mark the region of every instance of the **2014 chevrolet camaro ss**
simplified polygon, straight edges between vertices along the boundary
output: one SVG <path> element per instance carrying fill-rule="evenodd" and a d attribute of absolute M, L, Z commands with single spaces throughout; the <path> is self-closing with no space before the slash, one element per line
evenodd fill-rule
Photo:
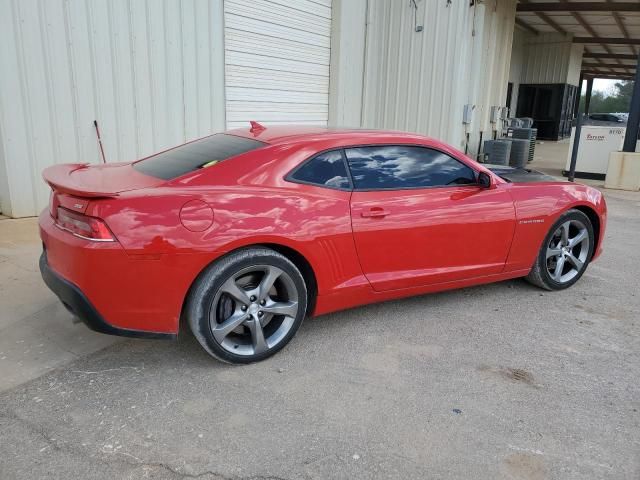
<path fill-rule="evenodd" d="M 337 130 L 308 127 L 264 127 L 254 123 L 252 127 L 209 136 L 131 163 L 55 165 L 42 174 L 52 190 L 49 208 L 42 212 L 39 221 L 44 250 L 39 264 L 45 282 L 74 315 L 99 332 L 135 337 L 175 338 L 183 318 L 208 354 L 233 364 L 262 360 L 287 345 L 305 318 L 374 302 L 521 277 L 546 290 L 562 290 L 576 282 L 602 250 L 607 210 L 602 194 L 592 187 L 563 182 L 529 170 L 484 166 L 443 143 L 419 135 L 387 131 Z"/>

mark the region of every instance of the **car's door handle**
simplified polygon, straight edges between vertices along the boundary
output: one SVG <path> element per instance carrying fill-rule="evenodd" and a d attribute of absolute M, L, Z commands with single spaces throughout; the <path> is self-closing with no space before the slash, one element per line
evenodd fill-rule
<path fill-rule="evenodd" d="M 367 217 L 384 217 L 388 215 L 389 213 L 388 211 L 380 207 L 372 207 L 369 209 L 361 212 L 361 216 L 366 218 Z"/>

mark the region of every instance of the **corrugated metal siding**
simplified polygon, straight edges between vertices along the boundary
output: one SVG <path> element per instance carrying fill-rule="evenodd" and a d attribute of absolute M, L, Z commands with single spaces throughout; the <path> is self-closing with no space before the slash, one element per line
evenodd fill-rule
<path fill-rule="evenodd" d="M 355 127 L 360 126 L 362 119 L 362 94 L 365 57 L 367 9 L 368 0 L 334 0 L 332 6 L 332 22 L 329 94 L 329 126 L 338 126 Z"/>
<path fill-rule="evenodd" d="M 490 122 L 490 112 L 492 106 L 505 106 L 514 28 L 516 2 L 507 0 L 503 1 L 492 0 L 484 3 L 484 22 L 482 43 L 483 47 L 483 68 L 478 72 L 471 72 L 472 75 L 479 74 L 480 96 L 476 98 L 476 114 L 478 121 L 477 130 L 490 134 L 495 127 Z M 471 138 L 475 138 L 475 131 Z"/>
<path fill-rule="evenodd" d="M 469 20 L 469 10 L 466 2 L 455 2 L 450 5 L 443 1 L 427 0 L 419 3 L 417 12 L 411 6 L 411 2 L 391 2 L 383 0 L 370 0 L 369 5 L 364 83 L 363 127 L 388 128 L 421 132 L 459 144 L 463 99 L 460 94 L 469 86 L 465 64 L 469 49 L 469 43 L 460 31 L 466 31 Z M 421 33 L 414 32 L 414 17 L 417 13 L 419 23 L 425 27 Z"/>
<path fill-rule="evenodd" d="M 579 83 L 580 73 L 582 69 L 582 61 L 584 49 L 584 44 L 572 44 L 570 54 L 568 66 L 567 79 L 567 83 L 573 85 L 578 86 Z"/>
<path fill-rule="evenodd" d="M 515 115 L 520 84 L 537 83 L 566 83 L 578 86 L 584 45 L 580 44 L 572 44 L 569 38 L 560 34 L 533 35 L 516 27 L 514 34 L 509 81 L 514 83 L 512 102 L 512 114 Z"/>
<path fill-rule="evenodd" d="M 525 42 L 527 35 L 527 33 L 517 26 L 514 31 L 512 50 L 510 66 L 509 81 L 513 83 L 512 99 L 511 104 L 511 116 L 515 115 L 515 111 L 518 97 L 519 89 L 525 56 Z"/>
<path fill-rule="evenodd" d="M 459 148 L 464 149 L 466 131 L 470 133 L 470 152 L 476 149 L 478 132 L 488 128 L 489 106 L 505 104 L 512 34 L 515 15 L 516 0 L 493 0 L 471 7 L 464 1 L 450 3 L 437 0 L 424 0 L 417 3 L 418 9 L 414 9 L 411 2 L 392 2 L 384 0 L 370 0 L 368 8 L 362 125 L 366 127 L 399 129 L 423 133 L 445 141 Z M 466 128 L 462 122 L 463 106 L 468 103 L 476 106 L 473 124 Z M 424 26 L 422 32 L 415 32 L 415 24 Z"/>
<path fill-rule="evenodd" d="M 183 142 L 224 128 L 222 0 L 164 1 L 116 0 L 97 2 L 86 0 L 3 0 L 0 4 L 0 63 L 3 73 L 0 77 L 0 137 L 3 150 L 0 154 L 0 167 L 3 160 L 7 175 L 4 186 L 0 175 L 0 194 L 3 211 L 14 216 L 34 215 L 48 202 L 48 189 L 41 180 L 40 171 L 50 164 L 72 162 L 98 162 L 100 158 L 92 120 L 98 120 L 108 161 L 132 160 Z"/>
<path fill-rule="evenodd" d="M 234 128 L 247 125 L 249 120 L 256 120 L 265 124 L 290 123 L 327 125 L 328 107 L 331 18 L 331 0 L 298 0 L 294 2 L 283 0 L 225 0 L 225 67 L 227 128 Z"/>
<path fill-rule="evenodd" d="M 568 68 L 571 56 L 572 44 L 571 39 L 561 34 L 545 34 L 536 36 L 531 35 L 527 35 L 526 46 L 525 61 L 522 72 L 521 83 L 526 84 L 546 84 L 557 83 L 562 84 L 567 83 Z"/>

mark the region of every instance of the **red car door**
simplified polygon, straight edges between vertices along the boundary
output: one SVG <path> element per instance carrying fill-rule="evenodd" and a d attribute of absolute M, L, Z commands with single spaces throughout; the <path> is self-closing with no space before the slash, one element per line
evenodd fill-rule
<path fill-rule="evenodd" d="M 488 189 L 476 185 L 476 172 L 462 162 L 443 152 L 425 147 L 400 145 L 350 148 L 345 151 L 354 183 L 354 191 L 351 198 L 352 227 L 358 256 L 364 273 L 375 290 L 382 291 L 446 282 L 499 273 L 504 269 L 515 227 L 515 209 L 506 185 L 500 183 Z"/>

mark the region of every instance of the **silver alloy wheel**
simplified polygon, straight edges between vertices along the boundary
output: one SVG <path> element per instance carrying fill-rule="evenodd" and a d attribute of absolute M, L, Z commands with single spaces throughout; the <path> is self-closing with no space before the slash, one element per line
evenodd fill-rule
<path fill-rule="evenodd" d="M 274 347 L 284 339 L 294 323 L 298 310 L 298 293 L 294 283 L 290 276 L 280 268 L 270 265 L 256 265 L 241 270 L 230 277 L 219 289 L 212 303 L 209 316 L 209 324 L 214 338 L 222 348 L 236 355 L 254 355 L 262 353 Z"/>
<path fill-rule="evenodd" d="M 586 226 L 580 220 L 568 220 L 560 225 L 553 234 L 547 246 L 546 257 L 547 270 L 552 280 L 560 284 L 568 282 L 581 272 L 588 258 L 590 247 L 590 242 L 589 233 Z"/>

